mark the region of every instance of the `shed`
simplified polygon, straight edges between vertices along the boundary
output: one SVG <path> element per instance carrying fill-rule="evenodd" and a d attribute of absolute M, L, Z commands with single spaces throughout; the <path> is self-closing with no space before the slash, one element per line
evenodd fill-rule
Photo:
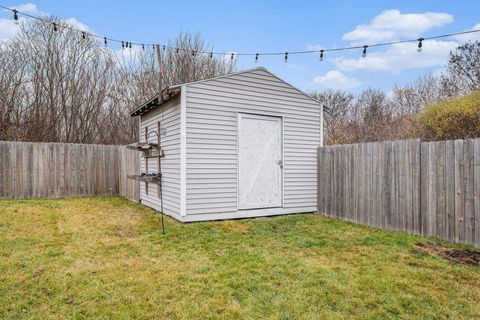
<path fill-rule="evenodd" d="M 140 179 L 140 202 L 149 207 L 161 211 L 159 183 L 155 183 L 159 159 L 161 159 L 163 209 L 164 213 L 184 222 L 254 217 L 317 211 L 317 147 L 322 144 L 323 110 L 318 101 L 261 67 L 240 72 L 172 86 L 134 110 L 130 115 L 139 117 L 141 143 L 136 144 L 137 149 L 151 150 L 142 157 L 140 171 L 144 173 Z M 158 150 L 156 132 L 160 133 Z M 165 156 L 159 157 L 163 150 Z"/>

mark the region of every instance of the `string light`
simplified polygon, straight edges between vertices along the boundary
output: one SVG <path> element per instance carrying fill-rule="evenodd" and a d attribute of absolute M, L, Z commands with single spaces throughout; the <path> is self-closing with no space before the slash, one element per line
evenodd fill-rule
<path fill-rule="evenodd" d="M 132 44 L 133 43 L 129 42 L 129 49 L 132 49 Z"/>
<path fill-rule="evenodd" d="M 142 51 L 145 51 L 145 46 L 146 45 L 142 44 Z"/>
<path fill-rule="evenodd" d="M 366 57 L 368 45 L 364 45 L 363 47 L 362 56 L 364 58 Z"/>
<path fill-rule="evenodd" d="M 17 26 L 19 24 L 18 13 L 19 12 L 15 9 L 12 10 L 14 15 L 13 16 L 14 22 Z"/>
<path fill-rule="evenodd" d="M 234 57 L 234 53 L 231 53 L 231 59 L 229 60 L 233 61 Z"/>
<path fill-rule="evenodd" d="M 213 57 L 213 52 L 210 52 L 209 56 L 211 60 Z"/>
<path fill-rule="evenodd" d="M 288 61 L 288 52 L 285 52 L 284 62 L 287 63 Z"/>
<path fill-rule="evenodd" d="M 374 47 L 389 46 L 404 43 L 418 43 L 416 51 L 421 52 L 423 48 L 423 41 L 468 34 L 479 33 L 480 29 L 475 29 L 471 30 L 439 35 L 429 37 L 380 43 L 361 46 L 355 46 L 335 48 L 328 49 L 299 51 L 281 52 L 243 53 L 236 53 L 231 55 L 231 61 L 235 55 L 240 56 L 255 56 L 255 61 L 257 63 L 260 55 L 273 56 L 283 55 L 288 56 L 287 54 L 302 54 L 315 53 L 320 54 L 320 59 L 322 62 L 325 52 L 354 50 L 363 48 L 362 55 L 364 58 L 368 47 Z M 85 39 L 87 35 L 99 39 L 103 38 L 104 46 L 108 48 L 108 40 L 117 43 L 121 43 L 122 41 L 110 38 L 96 34 L 76 29 L 75 27 L 68 24 L 62 25 L 57 22 L 53 22 L 47 19 L 21 12 L 17 10 L 0 5 L 0 8 L 12 11 L 15 25 L 19 23 L 19 15 L 21 15 L 52 25 L 54 31 L 58 31 L 59 27 L 81 33 L 82 38 Z M 198 53 L 202 54 L 219 55 L 219 56 L 224 55 L 224 52 L 192 51 L 192 55 L 194 56 Z M 140 43 L 124 42 L 124 47 L 126 43 L 130 49 L 132 45 L 141 45 L 142 49 L 149 45 L 152 45 L 153 50 L 155 50 L 155 44 L 145 44 Z M 163 50 L 165 50 L 167 45 L 162 45 Z M 178 53 L 180 49 L 174 47 L 177 53 Z M 284 59 L 286 63 L 289 60 Z"/>
<path fill-rule="evenodd" d="M 121 43 L 122 50 L 124 50 L 125 49 L 124 42 L 123 40 Z"/>
<path fill-rule="evenodd" d="M 422 50 L 422 43 L 424 39 L 425 38 L 419 38 L 418 41 L 418 45 L 417 52 L 421 52 Z"/>

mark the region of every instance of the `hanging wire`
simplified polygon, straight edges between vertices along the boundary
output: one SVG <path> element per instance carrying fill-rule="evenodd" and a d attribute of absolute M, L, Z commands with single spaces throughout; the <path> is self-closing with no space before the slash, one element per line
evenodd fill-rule
<path fill-rule="evenodd" d="M 423 41 L 475 33 L 480 32 L 480 29 L 475 29 L 466 31 L 437 35 L 429 37 L 425 37 L 418 39 L 412 39 L 395 41 L 373 44 L 362 46 L 353 46 L 316 50 L 293 51 L 289 51 L 288 54 L 291 55 L 315 53 L 320 53 L 322 59 L 324 53 L 329 52 L 343 51 L 361 49 L 366 52 L 365 46 L 370 48 L 375 47 L 389 46 L 397 44 L 410 43 L 414 43 L 418 42 L 419 46 Z M 58 24 L 55 22 L 29 14 L 21 12 L 15 9 L 0 5 L 0 8 L 13 12 L 14 16 L 14 22 L 18 20 L 18 16 L 19 14 L 42 22 L 52 24 L 55 31 L 59 28 L 68 29 L 78 32 L 85 32 L 85 35 L 104 40 L 104 47 L 108 47 L 108 41 L 116 43 L 120 43 L 123 41 L 85 31 L 79 30 L 67 24 Z M 281 52 L 265 52 L 261 53 L 239 52 L 235 53 L 236 56 L 255 56 L 255 61 L 257 62 L 260 56 L 274 56 L 285 55 L 285 51 Z M 211 51 L 193 51 L 191 55 L 202 54 L 225 55 L 225 51 L 222 52 L 218 51 L 209 52 Z M 162 48 L 167 48 L 176 50 L 177 52 L 180 50 L 185 51 L 185 49 L 173 47 L 164 44 Z M 143 43 L 129 42 L 129 45 L 137 45 L 141 46 Z M 155 49 L 155 43 L 145 43 L 146 45 L 150 45 Z"/>

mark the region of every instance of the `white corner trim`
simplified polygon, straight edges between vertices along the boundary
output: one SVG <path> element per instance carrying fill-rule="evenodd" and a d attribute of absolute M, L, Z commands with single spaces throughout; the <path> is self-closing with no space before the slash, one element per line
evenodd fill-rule
<path fill-rule="evenodd" d="M 324 143 L 324 113 L 323 106 L 320 106 L 320 140 L 319 144 L 321 148 L 322 147 Z"/>
<path fill-rule="evenodd" d="M 181 216 L 186 216 L 186 114 L 187 110 L 186 101 L 187 88 L 186 84 L 181 86 L 180 109 L 180 212 Z"/>

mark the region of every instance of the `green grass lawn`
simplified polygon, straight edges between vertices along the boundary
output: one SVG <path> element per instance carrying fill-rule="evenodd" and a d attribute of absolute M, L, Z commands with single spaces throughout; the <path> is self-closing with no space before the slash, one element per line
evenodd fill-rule
<path fill-rule="evenodd" d="M 0 318 L 11 319 L 27 318 L 48 319 L 77 318 L 124 319 L 128 318 L 151 319 L 343 319 L 347 318 L 410 319 L 480 319 L 480 268 L 458 264 L 415 250 L 415 242 L 428 240 L 403 233 L 389 232 L 310 214 L 245 220 L 183 224 L 167 218 L 165 236 L 161 233 L 160 216 L 152 210 L 117 197 L 84 197 L 53 200 L 0 201 Z"/>

